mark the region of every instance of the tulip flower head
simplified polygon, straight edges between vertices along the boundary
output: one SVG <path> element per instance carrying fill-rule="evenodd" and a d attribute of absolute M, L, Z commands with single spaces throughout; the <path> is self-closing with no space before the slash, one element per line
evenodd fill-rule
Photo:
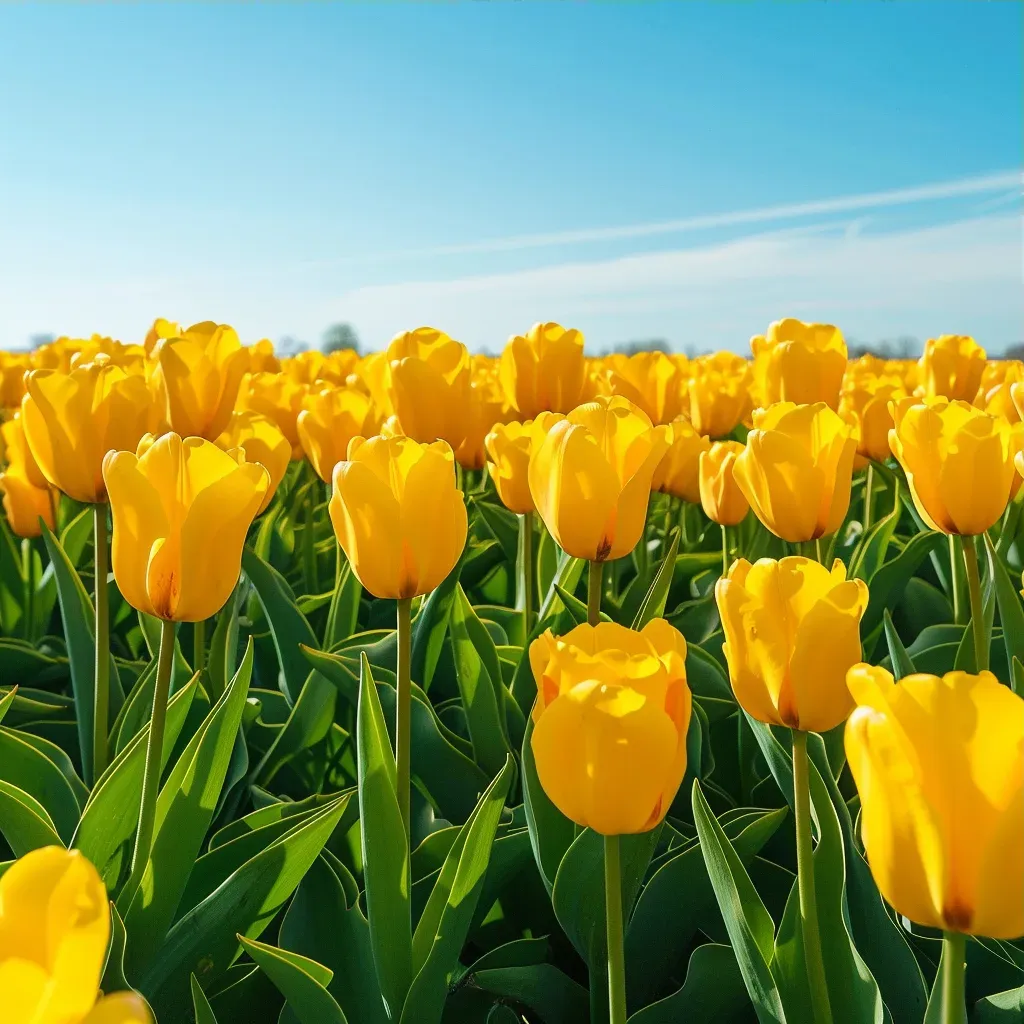
<path fill-rule="evenodd" d="M 577 329 L 566 329 L 555 323 L 538 323 L 524 336 L 515 336 L 508 341 L 500 358 L 500 380 L 507 403 L 523 417 L 530 418 L 546 411 L 568 413 L 586 399 L 584 392 L 587 380 L 587 369 L 584 356 L 584 337 Z"/>
<path fill-rule="evenodd" d="M 144 1000 L 132 991 L 100 996 L 99 985 L 106 960 L 110 929 L 110 910 L 104 885 L 93 865 L 79 852 L 52 846 L 35 849 L 16 861 L 0 879 L 0 1004 L 3 1008 L 3 1020 L 12 1024 L 150 1024 L 151 1018 Z"/>
<path fill-rule="evenodd" d="M 518 514 L 527 514 L 536 510 L 529 484 L 529 471 L 530 459 L 546 436 L 548 428 L 565 417 L 556 413 L 542 413 L 533 420 L 521 422 L 496 423 L 485 439 L 490 479 L 494 482 L 500 499 L 509 510 Z"/>
<path fill-rule="evenodd" d="M 292 460 L 302 459 L 303 450 L 299 440 L 297 421 L 310 391 L 309 385 L 300 382 L 282 372 L 277 373 L 264 372 L 247 375 L 243 380 L 239 396 L 238 409 L 258 413 L 272 420 L 287 439 L 292 447 Z"/>
<path fill-rule="evenodd" d="M 736 480 L 758 518 L 772 533 L 791 543 L 812 540 L 835 532 L 842 524 L 849 506 L 854 461 L 857 445 L 857 431 L 825 404 L 801 405 L 781 402 L 754 412 L 754 428 L 749 432 L 745 451 L 737 457 L 734 472 Z"/>
<path fill-rule="evenodd" d="M 682 412 L 685 384 L 685 376 L 682 368 L 668 355 L 659 350 L 628 355 L 618 353 L 605 357 L 610 393 L 625 396 L 646 413 L 654 424 L 669 423 Z"/>
<path fill-rule="evenodd" d="M 1024 701 L 989 673 L 950 672 L 942 677 L 920 674 L 903 677 L 898 684 L 886 670 L 859 663 L 848 673 L 848 685 L 857 705 L 846 726 L 844 747 L 860 797 L 863 839 L 871 871 L 882 895 L 902 915 L 926 927 L 1002 939 L 1024 936 L 1024 728 Z"/>
<path fill-rule="evenodd" d="M 367 440 L 357 437 L 349 444 L 348 459 L 335 466 L 329 512 L 338 540 L 362 586 L 379 598 L 405 599 L 426 594 L 438 586 L 458 562 L 466 542 L 468 520 L 462 492 L 456 486 L 454 455 L 448 442 L 420 443 L 406 436 L 376 437 Z"/>
<path fill-rule="evenodd" d="M 326 483 L 331 482 L 335 465 L 346 458 L 349 442 L 355 437 L 373 436 L 380 426 L 380 418 L 369 395 L 355 387 L 327 387 L 310 393 L 305 399 L 297 420 L 297 431 L 304 453 L 319 477 Z"/>
<path fill-rule="evenodd" d="M 20 415 L 16 413 L 12 419 L 2 424 L 0 430 L 7 464 L 0 476 L 0 489 L 3 493 L 3 506 L 10 528 L 15 535 L 24 538 L 38 537 L 41 533 L 40 518 L 52 531 L 55 527 L 53 513 L 55 504 L 51 497 L 51 488 L 42 474 L 27 444 Z"/>
<path fill-rule="evenodd" d="M 883 464 L 890 456 L 889 432 L 894 424 L 889 404 L 907 397 L 901 381 L 892 377 L 854 380 L 844 385 L 839 408 L 840 415 L 856 429 L 858 440 L 855 468 L 861 468 L 869 459 Z"/>
<path fill-rule="evenodd" d="M 647 415 L 623 397 L 617 395 L 580 406 L 550 427 L 529 465 L 529 484 L 536 508 L 556 542 L 570 555 L 594 561 L 618 558 L 631 552 L 639 540 L 645 523 L 653 474 L 668 447 L 666 427 L 654 427 Z"/>
<path fill-rule="evenodd" d="M 292 447 L 274 421 L 263 415 L 249 411 L 233 412 L 224 432 L 217 439 L 216 444 L 225 451 L 240 448 L 247 463 L 262 465 L 268 472 L 268 485 L 257 514 L 261 514 L 267 508 L 283 478 L 291 461 Z"/>
<path fill-rule="evenodd" d="M 690 364 L 687 386 L 687 411 L 694 430 L 697 434 L 716 439 L 727 437 L 748 415 L 751 410 L 750 388 L 752 376 L 749 362 L 741 357 L 726 353 L 720 353 L 715 356 L 703 357 Z"/>
<path fill-rule="evenodd" d="M 241 448 L 226 452 L 207 440 L 168 433 L 156 440 L 145 438 L 136 452 L 110 452 L 102 466 L 113 517 L 112 570 L 123 597 L 136 609 L 165 620 L 197 622 L 210 617 L 222 607 L 238 580 L 242 549 L 248 528 L 261 506 L 271 480 L 264 466 L 246 462 Z"/>
<path fill-rule="evenodd" d="M 736 459 L 744 450 L 744 445 L 735 441 L 717 441 L 712 444 L 709 450 L 701 453 L 699 461 L 699 486 L 701 503 L 705 513 L 713 522 L 725 526 L 736 525 L 744 519 L 749 509 L 749 503 L 733 477 Z"/>
<path fill-rule="evenodd" d="M 613 623 L 578 626 L 560 639 L 548 631 L 531 643 L 529 657 L 539 693 L 533 710 L 532 748 L 539 779 L 548 797 L 567 818 L 607 836 L 648 831 L 663 820 L 683 779 L 686 767 L 686 738 L 691 712 L 691 696 L 685 673 L 686 641 L 665 619 L 654 619 L 638 632 Z"/>
<path fill-rule="evenodd" d="M 494 427 L 505 418 L 506 406 L 500 389 L 496 381 L 483 378 L 473 382 L 468 392 L 465 413 L 465 436 L 455 450 L 456 461 L 465 469 L 476 470 L 483 468 L 486 460 L 485 439 Z"/>
<path fill-rule="evenodd" d="M 812 404 L 823 402 L 833 410 L 837 409 L 843 376 L 847 363 L 847 348 L 842 333 L 833 325 L 812 323 L 808 324 L 794 318 L 788 318 L 771 323 L 765 336 L 751 338 L 751 346 L 754 357 L 755 388 L 761 405 L 768 406 L 777 402 L 790 402 L 798 404 Z"/>
<path fill-rule="evenodd" d="M 680 416 L 668 425 L 665 436 L 669 446 L 658 465 L 652 478 L 652 490 L 670 495 L 694 504 L 700 504 L 699 469 L 701 455 L 710 449 L 711 443 L 708 437 L 699 435 L 686 417 Z"/>
<path fill-rule="evenodd" d="M 907 398 L 893 405 L 894 428 L 889 433 L 891 450 L 905 471 L 915 507 L 929 526 L 946 534 L 975 535 L 983 533 L 998 521 L 1005 509 L 1015 480 L 1014 459 L 1018 447 L 1012 426 L 1004 419 L 994 417 L 964 401 L 952 401 L 939 397 L 922 400 Z"/>
<path fill-rule="evenodd" d="M 943 397 L 947 399 L 973 402 L 978 393 L 986 363 L 986 351 L 969 336 L 943 335 L 926 342 L 918 364 L 920 385 L 926 397 Z"/>
<path fill-rule="evenodd" d="M 861 659 L 860 622 L 868 604 L 868 588 L 861 579 L 847 579 L 844 564 L 837 558 L 831 571 L 811 559 L 788 556 L 780 560 L 762 559 L 752 564 L 740 558 L 716 585 L 715 596 L 725 635 L 724 651 L 735 696 L 746 712 L 759 721 L 806 731 L 825 732 L 843 722 L 854 707 L 846 684 L 846 671 Z"/>

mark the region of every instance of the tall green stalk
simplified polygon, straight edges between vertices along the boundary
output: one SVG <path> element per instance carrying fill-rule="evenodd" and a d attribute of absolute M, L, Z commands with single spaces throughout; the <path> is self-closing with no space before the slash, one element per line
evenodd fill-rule
<path fill-rule="evenodd" d="M 968 585 L 976 664 L 976 670 L 980 672 L 989 669 L 989 646 L 986 635 L 978 559 L 974 536 L 964 536 L 960 538 Z"/>
<path fill-rule="evenodd" d="M 963 578 L 960 573 L 961 557 L 957 551 L 957 536 L 949 533 L 948 538 L 952 599 L 954 623 L 959 624 L 966 624 L 965 618 L 966 604 L 963 593 Z"/>
<path fill-rule="evenodd" d="M 108 763 L 109 693 L 109 626 L 108 587 L 107 583 L 109 546 L 107 524 L 107 504 L 98 503 L 93 506 L 94 532 L 94 571 L 95 649 L 92 767 L 92 781 L 98 780 Z"/>
<path fill-rule="evenodd" d="M 594 561 L 589 561 L 588 586 L 588 623 L 592 626 L 596 626 L 600 620 L 600 613 L 603 569 L 605 563 Z"/>
<path fill-rule="evenodd" d="M 620 836 L 607 834 L 604 838 L 604 862 L 609 1016 L 609 1024 L 626 1024 L 626 998 L 623 935 L 623 916 L 620 856 Z"/>
<path fill-rule="evenodd" d="M 519 581 L 523 618 L 523 629 L 524 643 L 529 640 L 532 625 L 533 607 L 533 512 L 528 512 L 519 516 Z"/>
<path fill-rule="evenodd" d="M 21 543 L 23 589 L 23 619 L 25 639 L 31 641 L 34 634 L 34 599 L 35 591 L 33 550 L 31 539 L 23 538 Z"/>
<path fill-rule="evenodd" d="M 205 668 L 206 658 L 206 619 L 193 624 L 193 643 L 194 647 L 193 664 L 194 671 L 199 672 Z"/>
<path fill-rule="evenodd" d="M 813 1014 L 815 1024 L 831 1024 L 832 1020 L 828 990 L 823 961 L 817 912 L 811 833 L 809 775 L 807 748 L 807 732 L 793 728 L 792 735 L 794 810 L 797 852 L 799 905 L 805 964 Z"/>
<path fill-rule="evenodd" d="M 304 584 L 308 595 L 316 593 L 318 588 L 314 530 L 316 499 L 318 489 L 316 485 L 318 479 L 310 464 L 306 463 L 311 478 L 307 491 L 304 504 L 304 524 L 302 542 Z"/>
<path fill-rule="evenodd" d="M 941 993 L 942 997 L 941 1010 L 941 1024 L 962 1024 L 966 1019 L 965 988 L 965 970 L 966 936 L 958 932 L 945 932 L 943 938 L 943 954 L 941 958 Z"/>
<path fill-rule="evenodd" d="M 397 600 L 397 692 L 395 733 L 396 755 L 397 797 L 408 842 L 410 837 L 411 731 L 411 598 Z"/>
<path fill-rule="evenodd" d="M 865 533 L 871 528 L 873 519 L 874 466 L 872 462 L 868 462 L 866 473 L 864 501 L 863 526 L 863 532 Z"/>
<path fill-rule="evenodd" d="M 726 525 L 721 524 L 722 552 L 722 576 L 727 577 L 730 565 L 728 538 L 728 529 Z"/>
<path fill-rule="evenodd" d="M 175 644 L 175 622 L 164 620 L 162 624 L 158 659 L 144 769 L 141 802 L 130 875 L 118 898 L 118 908 L 124 916 L 142 881 L 151 853 L 155 826 L 156 806 L 162 769 L 162 757 L 166 715 Z"/>

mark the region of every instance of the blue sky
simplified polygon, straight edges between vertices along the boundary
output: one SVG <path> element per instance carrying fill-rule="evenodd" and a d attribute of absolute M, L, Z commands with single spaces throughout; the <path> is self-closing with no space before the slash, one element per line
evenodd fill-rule
<path fill-rule="evenodd" d="M 400 329 L 432 322 L 475 347 L 493 349 L 537 319 L 554 319 L 582 328 L 594 349 L 632 338 L 665 337 L 677 348 L 746 347 L 749 337 L 783 314 L 831 320 L 857 340 L 967 331 L 995 352 L 1024 338 L 1021 227 L 1023 5 L 1015 3 L 690 4 L 483 4 L 0 6 L 0 346 L 20 346 L 33 332 L 141 336 L 154 315 L 232 322 L 247 340 L 291 335 L 315 342 L 329 322 L 351 320 L 366 345 L 379 346 Z"/>

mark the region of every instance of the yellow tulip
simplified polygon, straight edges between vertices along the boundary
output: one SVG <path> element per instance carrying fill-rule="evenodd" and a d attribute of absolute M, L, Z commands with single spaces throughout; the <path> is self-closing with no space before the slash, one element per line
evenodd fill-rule
<path fill-rule="evenodd" d="M 369 395 L 353 387 L 324 388 L 313 392 L 305 398 L 302 409 L 297 418 L 297 431 L 302 448 L 312 467 L 325 483 L 331 483 L 334 468 L 337 463 L 345 459 L 349 443 L 353 437 L 374 435 L 380 426 L 380 418 Z"/>
<path fill-rule="evenodd" d="M 3 493 L 2 505 L 11 530 L 17 537 L 28 538 L 38 537 L 41 533 L 40 518 L 44 521 L 51 531 L 55 529 L 54 508 L 49 487 L 40 488 L 33 485 L 25 475 L 10 466 L 0 474 L 0 489 Z"/>
<path fill-rule="evenodd" d="M 265 338 L 248 347 L 248 368 L 251 373 L 267 372 L 274 373 L 281 372 L 281 362 L 274 353 L 273 343 Z"/>
<path fill-rule="evenodd" d="M 923 353 L 919 361 L 919 382 L 926 397 L 943 397 L 950 400 L 963 400 L 972 403 L 978 392 L 986 362 L 986 354 L 984 349 L 969 336 L 943 335 L 936 339 L 930 339 L 926 342 Z"/>
<path fill-rule="evenodd" d="M 844 387 L 838 412 L 849 423 L 856 428 L 858 439 L 856 468 L 860 468 L 867 459 L 883 463 L 890 457 L 889 431 L 894 425 L 889 403 L 906 397 L 906 392 L 899 380 L 892 378 L 854 381 Z"/>
<path fill-rule="evenodd" d="M 134 449 L 144 434 L 154 428 L 157 413 L 152 393 L 144 378 L 112 365 L 102 356 L 94 362 L 78 367 L 66 374 L 50 370 L 31 371 L 26 378 L 27 392 L 22 402 L 23 428 L 34 459 L 48 482 L 77 501 L 94 503 L 107 501 L 102 471 L 104 455 L 112 449 Z"/>
<path fill-rule="evenodd" d="M 181 336 L 181 329 L 177 323 L 163 318 L 157 318 L 147 333 L 143 345 L 147 356 L 151 355 L 160 341 Z"/>
<path fill-rule="evenodd" d="M 977 675 L 953 671 L 942 677 L 921 674 L 904 677 L 897 684 L 886 670 L 860 663 L 849 671 L 848 684 L 857 705 L 844 732 L 847 758 L 860 795 L 863 840 L 872 873 L 882 895 L 900 914 L 923 926 L 999 939 L 1016 939 L 1024 932 L 1024 701 L 987 671 Z"/>
<path fill-rule="evenodd" d="M 679 417 L 667 427 L 666 436 L 669 446 L 658 465 L 652 478 L 652 490 L 668 494 L 694 504 L 700 504 L 699 467 L 701 454 L 710 449 L 711 443 L 708 438 L 699 434 L 685 417 Z"/>
<path fill-rule="evenodd" d="M 283 478 L 291 461 L 292 447 L 273 420 L 260 414 L 249 411 L 233 412 L 224 432 L 216 440 L 217 446 L 226 451 L 240 448 L 247 463 L 262 465 L 268 472 L 268 486 L 256 515 L 260 514 L 267 508 Z"/>
<path fill-rule="evenodd" d="M 555 323 L 536 323 L 525 336 L 513 336 L 505 346 L 500 359 L 500 380 L 508 404 L 523 417 L 534 417 L 545 411 L 568 413 L 583 401 L 587 374 L 584 356 L 584 338 L 578 330 L 566 329 Z"/>
<path fill-rule="evenodd" d="M 427 443 L 440 439 L 447 441 L 453 449 L 457 448 L 465 436 L 467 427 L 467 408 L 471 380 L 469 355 L 466 347 L 435 328 L 422 327 L 415 330 L 397 335 L 388 346 L 388 393 L 391 405 L 406 435 L 420 442 Z"/>
<path fill-rule="evenodd" d="M 856 430 L 823 402 L 812 405 L 781 403 L 754 412 L 754 427 L 748 435 L 746 449 L 737 459 L 734 470 L 735 478 L 758 518 L 771 532 L 791 543 L 812 540 L 835 532 L 842 524 L 849 506 L 854 458 L 857 446 Z"/>
<path fill-rule="evenodd" d="M 760 403 L 765 406 L 778 402 L 809 404 L 823 402 L 833 409 L 837 409 L 843 376 L 847 363 L 847 349 L 842 333 L 833 325 L 812 323 L 808 324 L 793 318 L 787 318 L 770 324 L 766 335 L 751 338 L 751 346 L 754 356 L 754 375 Z"/>
<path fill-rule="evenodd" d="M 557 413 L 542 413 L 533 420 L 496 423 L 485 439 L 485 446 L 488 457 L 488 472 L 495 485 L 500 499 L 509 510 L 518 514 L 527 514 L 536 510 L 529 483 L 529 467 L 531 456 L 545 437 L 549 428 L 564 417 Z"/>
<path fill-rule="evenodd" d="M 24 379 L 26 372 L 32 368 L 32 355 L 6 352 L 0 352 L 0 407 L 7 409 L 14 409 L 19 407 L 25 391 Z"/>
<path fill-rule="evenodd" d="M 137 454 L 126 451 L 111 452 L 104 461 L 103 472 L 110 498 L 113 523 L 112 569 L 121 594 L 134 608 L 165 620 L 198 622 L 209 618 L 222 607 L 237 582 L 244 539 L 269 487 L 269 475 L 264 466 L 246 462 L 240 449 L 225 453 L 212 442 L 168 433 L 156 440 L 144 438 Z"/>
<path fill-rule="evenodd" d="M 681 368 L 671 357 L 660 351 L 638 352 L 630 356 L 619 353 L 606 357 L 605 364 L 607 370 L 610 392 L 627 398 L 644 411 L 655 425 L 668 423 L 682 413 L 685 385 L 685 377 Z"/>
<path fill-rule="evenodd" d="M 184 436 L 196 436 L 214 440 L 225 428 L 236 403 L 243 377 L 248 368 L 248 351 L 243 348 L 235 331 L 227 326 L 205 322 L 192 326 L 179 337 L 162 340 L 155 350 L 166 404 L 166 421 L 170 429 Z"/>
<path fill-rule="evenodd" d="M 532 745 L 539 780 L 549 798 L 567 818 L 607 836 L 649 831 L 665 818 L 686 770 L 686 738 L 691 712 L 691 696 L 685 673 L 686 641 L 665 619 L 654 619 L 638 632 L 613 623 L 579 626 L 559 639 L 548 630 L 530 645 L 530 661 L 537 687 Z"/>
<path fill-rule="evenodd" d="M 751 383 L 750 365 L 746 360 L 731 353 L 719 353 L 714 356 L 701 358 L 690 364 L 687 388 L 687 407 L 690 421 L 697 434 L 713 438 L 723 438 L 732 432 L 738 424 L 744 421 L 751 411 L 750 387 Z"/>
<path fill-rule="evenodd" d="M 132 991 L 97 997 L 110 934 L 110 910 L 104 885 L 95 868 L 81 853 L 53 846 L 36 849 L 20 858 L 0 877 L 0 1003 L 4 1024 L 150 1024 L 151 1019 L 144 1000 Z"/>
<path fill-rule="evenodd" d="M 556 542 L 570 555 L 595 561 L 619 558 L 633 550 L 641 536 L 645 524 L 653 474 L 668 446 L 665 427 L 654 428 L 648 416 L 626 399 L 616 395 L 579 406 L 566 417 L 551 426 L 529 465 L 529 482 L 536 509 Z"/>
<path fill-rule="evenodd" d="M 467 394 L 464 419 L 465 435 L 455 450 L 456 461 L 465 469 L 477 470 L 483 467 L 486 460 L 485 439 L 494 426 L 502 422 L 506 414 L 506 407 L 500 391 L 495 383 L 482 381 L 472 383 Z"/>
<path fill-rule="evenodd" d="M 1003 360 L 986 363 L 980 387 L 973 403 L 993 416 L 1000 416 L 1012 422 L 1018 422 L 1021 418 L 1020 412 L 1013 398 L 1013 390 L 1024 386 L 1024 362 L 1017 360 Z"/>
<path fill-rule="evenodd" d="M 905 399 L 893 405 L 894 427 L 889 436 L 892 452 L 905 470 L 914 503 L 920 515 L 931 528 L 947 534 L 975 535 L 983 533 L 998 521 L 1005 509 L 1015 476 L 1013 463 L 1016 447 L 1011 426 L 1006 420 L 994 417 L 965 402 L 937 397 L 923 400 Z"/>
<path fill-rule="evenodd" d="M 238 400 L 238 408 L 262 414 L 272 420 L 286 437 L 292 447 L 292 460 L 302 459 L 302 447 L 299 440 L 297 421 L 310 391 L 309 386 L 293 379 L 284 373 L 261 372 L 248 375 L 243 381 Z"/>
<path fill-rule="evenodd" d="M 861 659 L 860 622 L 868 602 L 868 587 L 859 579 L 847 580 L 844 564 L 837 558 L 831 571 L 811 559 L 787 556 L 779 561 L 765 558 L 752 564 L 740 558 L 716 585 L 715 594 L 725 636 L 724 650 L 736 699 L 746 712 L 759 721 L 805 731 L 826 732 L 846 720 L 854 703 L 846 686 L 846 672 Z"/>
<path fill-rule="evenodd" d="M 406 436 L 356 438 L 349 444 L 348 459 L 335 466 L 329 513 L 339 542 L 361 584 L 377 598 L 406 599 L 425 594 L 436 588 L 456 565 L 465 545 L 468 521 L 462 493 L 456 486 L 454 456 L 448 442 L 420 443 Z"/>
<path fill-rule="evenodd" d="M 738 455 L 744 451 L 744 444 L 734 441 L 717 441 L 712 444 L 709 450 L 701 453 L 699 460 L 699 488 L 701 503 L 705 513 L 713 522 L 725 526 L 736 525 L 744 519 L 749 509 L 749 503 L 734 479 L 734 467 Z"/>

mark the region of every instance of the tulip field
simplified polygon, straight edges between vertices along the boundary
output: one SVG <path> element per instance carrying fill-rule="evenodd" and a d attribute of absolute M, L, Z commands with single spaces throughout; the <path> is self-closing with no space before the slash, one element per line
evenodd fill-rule
<path fill-rule="evenodd" d="M 540 323 L 488 357 L 429 327 L 398 335 L 372 355 L 343 350 L 278 358 L 269 340 L 244 345 L 230 326 L 159 321 L 138 341 L 61 338 L 29 352 L 0 352 L 0 1024 L 910 1024 L 1024 1023 L 1024 363 L 994 359 L 965 335 L 929 339 L 919 360 L 851 359 L 839 328 L 784 318 L 750 341 L 750 355 L 588 354 L 580 331 Z"/>

